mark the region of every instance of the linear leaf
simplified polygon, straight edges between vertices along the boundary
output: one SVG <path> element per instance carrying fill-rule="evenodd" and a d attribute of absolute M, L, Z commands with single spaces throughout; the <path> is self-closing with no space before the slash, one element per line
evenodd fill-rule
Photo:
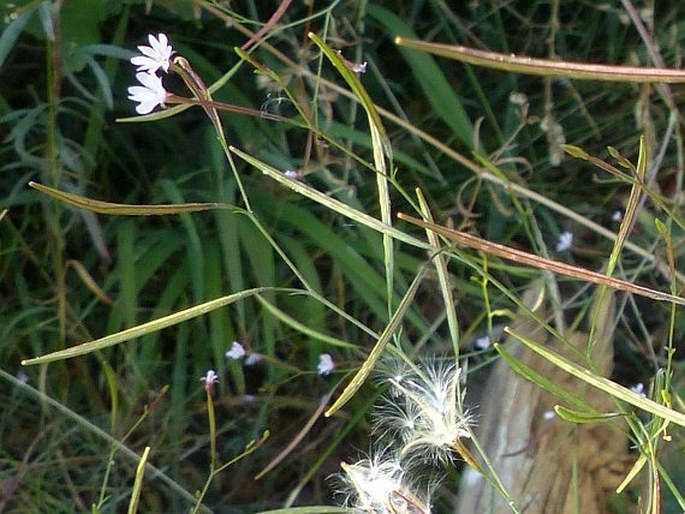
<path fill-rule="evenodd" d="M 242 291 L 200 304 L 189 308 L 139 325 L 105 337 L 38 357 L 22 360 L 22 366 L 42 364 L 84 355 L 110 347 L 118 344 L 189 320 L 248 297 L 269 291 L 274 292 L 296 292 L 300 290 L 266 287 L 261 287 Z"/>
<path fill-rule="evenodd" d="M 340 396 L 330 408 L 326 411 L 325 416 L 330 417 L 349 401 L 359 389 L 368 377 L 378 361 L 388 343 L 399 328 L 421 282 L 427 269 L 424 265 L 414 279 L 393 316 L 369 354 L 367 358 Z"/>
<path fill-rule="evenodd" d="M 167 215 L 211 210 L 216 209 L 234 209 L 234 207 L 226 204 L 216 203 L 188 203 L 180 204 L 146 205 L 119 204 L 95 200 L 56 189 L 31 181 L 29 186 L 56 199 L 75 207 L 102 214 L 115 215 L 147 216 L 156 215 Z"/>
<path fill-rule="evenodd" d="M 590 370 L 576 364 L 522 335 L 516 333 L 507 327 L 505 332 L 516 338 L 532 350 L 555 365 L 573 376 L 610 395 L 652 414 L 679 425 L 685 427 L 685 414 L 678 412 L 639 395 L 624 387 L 604 377 L 598 376 Z"/>

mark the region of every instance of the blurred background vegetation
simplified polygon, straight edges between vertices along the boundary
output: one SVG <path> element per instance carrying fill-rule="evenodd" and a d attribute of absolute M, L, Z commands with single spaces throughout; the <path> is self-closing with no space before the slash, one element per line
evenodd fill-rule
<path fill-rule="evenodd" d="M 210 367 L 220 375 L 216 398 L 220 461 L 227 462 L 268 429 L 272 435 L 264 445 L 215 479 L 204 505 L 216 512 L 251 512 L 288 505 L 334 504 L 329 476 L 368 447 L 368 409 L 378 393 L 371 383 L 338 416 L 318 420 L 304 440 L 272 471 L 257 481 L 253 477 L 290 444 L 327 395 L 361 362 L 389 317 L 382 244 L 379 235 L 273 182 L 243 161 L 236 161 L 253 213 L 311 286 L 338 311 L 310 297 L 269 293 L 89 356 L 33 367 L 21 367 L 21 360 L 110 334 L 201 302 L 254 287 L 302 287 L 250 216 L 225 210 L 161 217 L 105 216 L 71 208 L 28 187 L 29 181 L 108 202 L 135 204 L 218 202 L 245 207 L 211 124 L 199 107 L 164 120 L 136 124 L 115 121 L 136 114 L 125 90 L 134 83 L 135 68 L 127 61 L 150 34 L 165 33 L 208 85 L 232 73 L 213 99 L 285 116 L 295 116 L 294 104 L 275 86 L 261 78 L 233 52 L 270 18 L 281 2 L 66 0 L 5 3 L 0 41 L 0 208 L 7 209 L 0 223 L 1 260 L 0 345 L 0 512 L 31 512 L 122 511 L 128 503 L 137 461 L 112 442 L 116 440 L 138 454 L 151 445 L 151 461 L 169 480 L 147 478 L 141 501 L 141 512 L 186 511 L 207 477 L 209 448 L 205 395 L 200 379 Z M 437 220 L 490 239 L 599 270 L 612 243 L 588 227 L 587 220 L 616 231 L 615 212 L 623 209 L 631 188 L 560 151 L 565 142 L 606 159 L 609 144 L 635 163 L 640 133 L 655 160 L 666 140 L 654 188 L 682 215 L 683 156 L 680 121 L 669 127 L 669 120 L 683 102 L 682 88 L 545 79 L 481 69 L 395 47 L 395 35 L 531 56 L 621 64 L 653 63 L 624 2 L 492 0 L 453 2 L 427 0 L 292 2 L 279 22 L 249 51 L 280 76 L 325 132 L 365 161 L 373 161 L 366 119 L 358 104 L 330 85 L 345 86 L 306 36 L 315 31 L 351 62 L 369 62 L 361 80 L 375 103 L 396 117 L 383 117 L 394 149 L 397 184 L 410 192 L 420 186 Z M 375 178 L 346 153 L 286 124 L 235 114 L 223 114 L 228 142 L 281 170 L 297 170 L 302 181 L 362 211 L 379 217 Z M 649 381 L 663 363 L 671 307 L 634 298 L 625 309 L 616 341 L 616 381 L 628 385 Z M 451 351 L 444 310 L 434 279 L 422 285 L 402 333 L 413 352 L 443 353 Z M 681 2 L 635 2 L 636 12 L 669 67 L 680 67 L 685 39 L 685 7 Z M 483 292 L 467 267 L 454 262 L 452 271 L 463 352 L 489 329 Z M 551 201 L 548 205 L 514 195 L 426 141 L 425 132 L 471 162 Z M 648 201 L 638 219 L 630 241 L 662 259 L 665 252 L 653 222 L 660 214 Z M 670 285 L 653 262 L 627 251 L 621 263 L 628 276 L 663 291 Z M 396 299 L 401 297 L 426 254 L 402 245 L 396 255 Z M 493 260 L 489 267 L 511 290 L 520 290 L 538 272 Z M 266 358 L 246 368 L 223 357 L 235 339 Z M 435 510 L 447 513 L 459 478 L 456 470 L 442 483 Z M 583 284 L 561 281 L 570 312 L 583 310 Z M 331 353 L 338 367 L 330 377 L 318 376 L 315 368 L 321 352 Z M 553 246 L 563 231 L 574 233 L 573 251 L 556 256 Z M 286 316 L 338 342 L 331 344 L 282 321 Z M 413 212 L 404 195 L 392 189 L 393 211 Z M 515 309 L 507 298 L 493 293 L 487 309 Z M 675 338 L 679 352 L 683 343 L 682 311 Z M 676 363 L 675 386 L 682 386 L 682 364 Z M 682 244 L 684 234 L 674 225 L 672 239 Z M 183 92 L 183 83 L 169 79 L 169 89 Z M 554 205 L 570 208 L 576 216 L 563 216 Z M 682 456 L 683 445 L 677 434 L 673 447 Z M 674 245 L 682 260 L 683 245 Z"/>

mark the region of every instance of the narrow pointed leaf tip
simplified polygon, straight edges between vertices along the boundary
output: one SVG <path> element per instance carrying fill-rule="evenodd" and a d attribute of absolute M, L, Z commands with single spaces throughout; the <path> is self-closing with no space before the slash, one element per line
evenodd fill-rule
<path fill-rule="evenodd" d="M 217 203 L 195 203 L 173 204 L 149 205 L 119 204 L 96 200 L 56 189 L 31 181 L 29 186 L 53 198 L 77 208 L 101 214 L 110 215 L 143 216 L 152 216 L 169 215 L 193 212 L 198 212 L 216 209 L 227 209 L 232 210 L 236 208 L 229 205 Z"/>

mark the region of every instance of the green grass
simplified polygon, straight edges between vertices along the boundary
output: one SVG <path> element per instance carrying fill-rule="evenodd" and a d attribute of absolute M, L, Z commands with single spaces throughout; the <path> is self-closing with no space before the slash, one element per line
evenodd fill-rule
<path fill-rule="evenodd" d="M 0 390 L 5 401 L 0 426 L 0 512 L 190 512 L 254 512 L 312 506 L 307 512 L 339 512 L 332 474 L 367 450 L 374 403 L 384 390 L 374 379 L 391 357 L 414 363 L 430 355 L 470 360 L 472 371 L 497 358 L 493 350 L 474 358 L 472 340 L 511 319 L 527 286 L 541 271 L 461 246 L 396 219 L 398 211 L 470 232 L 491 241 L 592 270 L 611 269 L 615 278 L 682 297 L 684 156 L 677 119 L 682 98 L 679 87 L 561 80 L 478 67 L 393 45 L 397 35 L 500 52 L 580 62 L 651 65 L 648 49 L 619 5 L 604 10 L 585 2 L 472 2 L 452 11 L 445 2 L 330 3 L 328 8 L 293 2 L 275 28 L 247 52 L 234 52 L 281 4 L 181 2 L 151 8 L 114 2 L 68 2 L 55 12 L 35 0 L 9 10 L 0 39 L 0 210 L 0 275 L 3 285 L 0 312 Z M 591 383 L 617 397 L 617 409 L 629 416 L 637 461 L 662 473 L 661 491 L 654 488 L 654 473 L 640 472 L 615 512 L 633 512 L 636 495 L 648 509 L 681 512 L 684 472 L 676 456 L 682 453 L 683 313 L 671 304 L 620 294 L 614 375 L 609 383 L 592 374 Z M 279 121 L 220 111 L 221 138 L 212 106 L 177 106 L 131 122 L 135 106 L 125 98 L 135 72 L 127 60 L 151 33 L 163 32 L 211 90 L 212 100 L 285 116 Z M 560 295 L 553 320 L 542 320 L 552 332 L 587 323 L 597 297 L 592 283 L 547 274 L 550 295 Z M 680 68 L 682 7 L 675 2 L 656 12 L 653 32 L 666 65 Z M 448 512 L 464 463 L 448 470 L 433 499 L 433 512 Z M 223 357 L 235 339 L 263 359 L 249 367 Z M 550 161 L 562 142 L 583 149 L 583 160 L 566 155 L 558 167 Z M 315 374 L 320 353 L 331 353 L 338 366 L 330 377 Z M 220 377 L 209 403 L 200 379 L 211 367 Z M 565 229 L 574 232 L 574 250 L 557 254 L 556 239 Z M 545 116 L 563 129 L 564 140 L 548 138 L 540 123 Z M 612 214 L 628 205 L 632 194 L 633 224 L 612 222 Z M 652 383 L 650 401 L 618 387 Z M 173 72 L 163 83 L 179 95 L 192 95 Z M 57 198 L 28 186 L 30 180 L 73 196 Z M 369 62 L 364 75 L 353 74 L 344 62 Z M 345 404 L 323 416 L 346 387 Z M 107 215 L 85 199 L 110 201 Z M 258 480 L 253 478 L 277 458 L 278 465 Z M 66 351 L 61 353 L 23 367 L 21 361 Z M 551 362 L 583 374 L 556 355 Z M 511 102 L 512 92 L 525 94 L 525 104 Z M 638 171 L 646 174 L 647 187 L 633 179 Z M 301 173 L 296 180 L 282 174 L 290 168 Z M 147 447 L 145 473 L 137 469 Z M 151 206 L 170 204 L 164 215 Z M 124 212 L 121 203 L 141 206 Z"/>

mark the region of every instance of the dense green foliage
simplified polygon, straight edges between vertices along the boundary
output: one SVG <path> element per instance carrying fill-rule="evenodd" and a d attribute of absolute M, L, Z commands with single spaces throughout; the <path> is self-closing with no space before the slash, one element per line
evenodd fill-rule
<path fill-rule="evenodd" d="M 448 251 L 450 289 L 456 308 L 446 308 L 438 273 L 431 265 L 414 292 L 410 287 L 427 258 L 426 245 L 396 242 L 353 217 L 356 212 L 388 220 L 415 241 L 425 241 L 426 233 L 394 218 L 398 211 L 420 216 L 419 187 L 435 221 L 497 242 L 597 271 L 605 265 L 614 244 L 597 226 L 617 232 L 632 184 L 564 154 L 560 144 L 572 144 L 611 163 L 607 145 L 637 164 L 640 134 L 644 134 L 652 197 L 641 203 L 614 276 L 682 297 L 681 271 L 684 253 L 683 204 L 682 86 L 611 84 L 524 76 L 474 67 L 393 45 L 397 35 L 521 55 L 618 64 L 654 64 L 623 4 L 570 1 L 472 1 L 452 10 L 445 1 L 293 2 L 243 59 L 234 51 L 267 21 L 282 2 L 38 0 L 6 6 L 0 42 L 0 278 L 3 287 L 0 308 L 0 512 L 120 512 L 128 507 L 140 454 L 151 446 L 149 461 L 165 478 L 149 470 L 142 484 L 139 512 L 187 512 L 208 480 L 213 459 L 226 464 L 269 431 L 268 440 L 213 478 L 202 507 L 215 512 L 251 512 L 297 505 L 337 505 L 331 475 L 368 448 L 369 412 L 384 386 L 369 379 L 341 411 L 326 419 L 318 409 L 326 394 L 337 397 L 389 324 L 408 291 L 416 293 L 388 342 L 411 357 L 460 353 L 476 370 L 497 356 L 492 349 L 473 356 L 473 340 L 510 321 L 518 297 L 539 271 L 462 247 Z M 659 391 L 670 391 L 673 409 L 682 412 L 684 330 L 682 308 L 624 294 L 616 337 L 615 381 L 627 386 L 659 380 Z M 134 84 L 136 46 L 162 32 L 208 86 L 220 82 L 211 99 L 267 114 L 220 113 L 227 143 L 264 164 L 254 165 L 224 149 L 214 124 L 200 105 L 138 123 L 126 89 Z M 249 292 L 223 307 L 87 355 L 24 367 L 20 361 L 100 338 L 227 295 Z M 87 198 L 136 206 L 216 202 L 223 208 L 158 216 L 107 215 L 76 208 L 28 186 L 29 181 Z M 685 38 L 683 5 L 673 2 L 641 14 L 664 63 L 679 68 Z M 317 34 L 349 63 L 369 62 L 359 81 L 377 107 L 393 153 L 382 155 L 362 99 L 307 34 Z M 557 276 L 562 303 L 556 306 L 571 326 L 584 323 L 595 285 Z M 678 489 L 684 482 L 682 428 L 671 425 L 671 441 L 654 451 Z M 461 463 L 447 473 L 433 501 L 434 512 L 450 512 Z M 215 368 L 216 456 L 211 449 L 203 375 Z M 328 205 L 265 172 L 265 167 L 296 171 L 298 182 L 339 203 Z M 676 501 L 664 482 L 659 499 L 648 495 L 644 473 L 630 492 L 678 512 Z M 251 367 L 224 356 L 235 340 L 262 359 Z M 337 368 L 327 377 L 316 372 L 321 353 L 331 353 Z M 164 77 L 168 91 L 193 97 L 177 74 Z M 565 230 L 575 234 L 572 251 L 556 252 L 556 240 Z M 254 477 L 288 448 L 289 454 L 259 480 Z M 378 177 L 381 161 L 388 165 L 387 196 Z M 299 443 L 289 448 L 315 413 L 319 417 Z M 659 418 L 640 418 L 656 435 Z"/>

